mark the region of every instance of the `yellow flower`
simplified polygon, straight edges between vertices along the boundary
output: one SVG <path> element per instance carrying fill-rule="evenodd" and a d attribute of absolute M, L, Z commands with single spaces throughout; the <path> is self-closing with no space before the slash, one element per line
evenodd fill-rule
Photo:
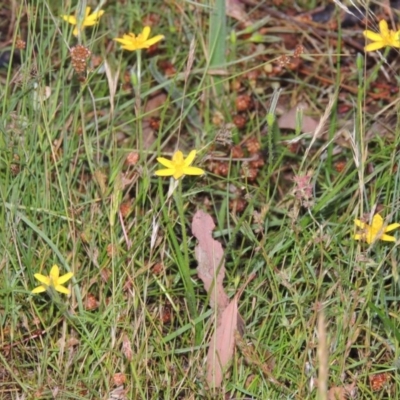
<path fill-rule="evenodd" d="M 372 220 L 372 225 L 369 225 L 357 219 L 354 221 L 356 226 L 360 228 L 363 231 L 354 235 L 354 240 L 365 240 L 369 245 L 379 239 L 384 241 L 395 242 L 396 240 L 394 236 L 387 235 L 386 233 L 391 231 L 400 227 L 400 223 L 394 223 L 384 227 L 384 222 L 382 217 L 378 214 L 375 214 Z"/>
<path fill-rule="evenodd" d="M 86 6 L 84 19 L 80 22 L 80 28 L 83 28 L 87 26 L 92 26 L 98 23 L 100 18 L 104 13 L 104 11 L 100 10 L 89 15 L 90 13 L 91 8 Z M 62 15 L 62 18 L 69 23 L 73 25 L 76 25 L 73 31 L 73 36 L 77 36 L 79 32 L 79 27 L 77 15 L 76 14 L 71 16 L 67 15 Z"/>
<path fill-rule="evenodd" d="M 365 51 L 369 52 L 372 51 L 378 50 L 387 46 L 395 47 L 400 49 L 400 31 L 389 30 L 387 22 L 384 20 L 379 21 L 379 26 L 380 34 L 369 30 L 364 31 L 363 35 L 374 42 L 365 46 Z"/>
<path fill-rule="evenodd" d="M 49 277 L 38 273 L 33 275 L 42 285 L 35 288 L 32 291 L 33 294 L 40 293 L 46 291 L 48 287 L 53 287 L 56 291 L 69 295 L 70 291 L 62 285 L 72 278 L 73 274 L 74 273 L 70 272 L 60 277 L 59 274 L 59 268 L 57 265 L 53 265 L 50 271 Z"/>
<path fill-rule="evenodd" d="M 178 150 L 173 154 L 172 161 L 162 157 L 157 158 L 157 161 L 168 169 L 162 169 L 155 172 L 156 176 L 173 176 L 176 180 L 185 175 L 200 175 L 204 174 L 204 170 L 200 168 L 190 166 L 194 159 L 196 155 L 196 150 L 192 150 L 189 154 L 185 160 L 182 152 Z"/>
<path fill-rule="evenodd" d="M 157 35 L 150 39 L 149 38 L 150 33 L 151 29 L 149 26 L 145 26 L 142 32 L 136 36 L 132 33 L 124 34 L 122 38 L 115 38 L 114 40 L 122 44 L 122 48 L 129 51 L 133 51 L 143 49 L 148 49 L 149 47 L 163 39 L 164 39 L 164 35 Z"/>

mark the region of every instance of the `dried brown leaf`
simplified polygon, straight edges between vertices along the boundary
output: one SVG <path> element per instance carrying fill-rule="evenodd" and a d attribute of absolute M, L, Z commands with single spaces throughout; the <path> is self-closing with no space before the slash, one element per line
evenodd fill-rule
<path fill-rule="evenodd" d="M 159 92 L 161 93 L 156 94 L 147 101 L 144 110 L 145 116 L 142 123 L 142 133 L 144 140 L 143 144 L 145 148 L 149 148 L 154 142 L 156 138 L 154 130 L 151 126 L 151 119 L 160 115 L 160 112 L 165 103 L 167 99 L 167 95 L 163 92 Z"/>
<path fill-rule="evenodd" d="M 220 321 L 215 331 L 209 347 L 207 358 L 207 372 L 206 379 L 209 386 L 213 388 L 217 388 L 220 387 L 223 379 L 224 370 L 231 360 L 234 352 L 235 344 L 235 331 L 237 330 L 238 318 L 238 299 L 236 295 L 223 312 L 221 316 Z"/>
<path fill-rule="evenodd" d="M 306 114 L 308 106 L 301 102 L 300 104 L 292 108 L 284 114 L 278 119 L 278 124 L 279 128 L 284 129 L 291 129 L 295 130 L 297 126 L 297 116 L 299 112 L 302 112 L 301 125 L 301 133 L 310 133 L 315 131 L 319 123 L 319 121 L 307 115 Z"/>
<path fill-rule="evenodd" d="M 246 26 L 250 26 L 252 23 L 245 10 L 245 5 L 239 0 L 226 0 L 226 14 L 230 17 L 235 19 L 242 23 Z"/>
<path fill-rule="evenodd" d="M 127 359 L 128 361 L 132 361 L 133 354 L 131 346 L 131 343 L 127 335 L 125 334 L 123 334 L 122 339 L 122 352 Z"/>
<path fill-rule="evenodd" d="M 198 244 L 195 249 L 195 255 L 198 262 L 197 272 L 199 277 L 203 282 L 205 289 L 210 297 L 210 306 L 213 308 L 217 307 L 218 311 L 222 312 L 228 305 L 229 301 L 223 287 L 223 280 L 225 275 L 225 271 L 223 259 L 224 255 L 221 243 L 213 239 L 212 232 L 215 227 L 212 217 L 199 209 L 194 216 L 192 222 L 192 232 L 198 241 Z"/>
<path fill-rule="evenodd" d="M 347 384 L 343 386 L 334 386 L 330 388 L 327 394 L 327 399 L 330 400 L 346 400 L 350 398 L 354 398 L 354 397 L 356 393 L 356 383 L 355 381 L 350 384 Z"/>

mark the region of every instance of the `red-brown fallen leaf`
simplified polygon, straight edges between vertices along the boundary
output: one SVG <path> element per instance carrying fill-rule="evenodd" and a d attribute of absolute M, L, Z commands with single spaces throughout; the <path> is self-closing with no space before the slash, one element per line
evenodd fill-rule
<path fill-rule="evenodd" d="M 297 127 L 297 114 L 303 111 L 301 119 L 301 133 L 311 133 L 315 131 L 319 123 L 319 121 L 311 117 L 306 115 L 304 111 L 307 111 L 307 106 L 302 103 L 292 108 L 278 119 L 278 124 L 279 128 L 284 129 L 291 129 L 295 130 Z"/>
<path fill-rule="evenodd" d="M 207 372 L 206 379 L 209 387 L 216 388 L 220 387 L 223 379 L 224 370 L 231 360 L 234 352 L 235 344 L 235 331 L 237 330 L 238 320 L 238 299 L 236 295 L 223 312 L 210 344 L 207 357 Z"/>
<path fill-rule="evenodd" d="M 223 288 L 223 281 L 225 274 L 223 249 L 221 243 L 213 239 L 212 232 L 215 227 L 212 217 L 199 209 L 194 216 L 192 222 L 192 232 L 198 241 L 198 244 L 195 249 L 195 255 L 198 262 L 197 272 L 199 277 L 203 282 L 205 289 L 209 295 L 210 299 L 210 306 L 213 308 L 217 307 L 218 315 L 228 306 L 229 300 Z"/>
<path fill-rule="evenodd" d="M 161 110 L 167 99 L 167 95 L 165 93 L 161 92 L 147 100 L 144 111 L 145 115 L 143 119 L 142 126 L 143 144 L 145 148 L 148 148 L 154 143 L 155 139 L 154 129 L 152 129 L 151 124 L 152 118 L 159 116 Z"/>
<path fill-rule="evenodd" d="M 251 25 L 252 23 L 245 10 L 245 7 L 243 3 L 239 0 L 226 0 L 226 14 L 230 17 L 235 19 L 243 23 L 246 27 Z"/>
<path fill-rule="evenodd" d="M 122 352 L 129 362 L 132 361 L 133 351 L 132 353 L 131 343 L 127 335 L 125 334 L 123 334 L 122 339 Z"/>
<path fill-rule="evenodd" d="M 330 400 L 346 400 L 350 397 L 353 397 L 355 393 L 354 393 L 356 385 L 356 382 L 353 382 L 353 383 L 345 385 L 341 387 L 336 387 L 338 386 L 331 387 L 327 394 L 327 399 Z"/>
<path fill-rule="evenodd" d="M 224 262 L 224 256 L 222 246 L 219 242 L 213 239 L 212 232 L 215 227 L 215 225 L 210 215 L 200 210 L 193 216 L 192 227 L 192 233 L 198 239 L 198 244 L 195 249 L 196 258 L 198 262 L 198 266 L 197 270 L 199 278 L 203 281 L 204 286 L 210 297 L 210 306 L 215 309 L 216 317 L 216 328 L 209 347 L 207 358 L 207 365 L 206 380 L 210 388 L 217 388 L 221 386 L 224 372 L 232 358 L 235 346 L 235 333 L 242 335 L 244 327 L 244 322 L 238 311 L 238 301 L 246 285 L 255 277 L 252 273 L 247 279 L 245 283 L 230 302 L 223 288 L 223 281 L 225 273 Z"/>
<path fill-rule="evenodd" d="M 374 374 L 369 376 L 370 385 L 372 390 L 374 392 L 382 390 L 387 383 L 390 379 L 390 375 L 386 372 L 382 373 L 380 373 Z"/>

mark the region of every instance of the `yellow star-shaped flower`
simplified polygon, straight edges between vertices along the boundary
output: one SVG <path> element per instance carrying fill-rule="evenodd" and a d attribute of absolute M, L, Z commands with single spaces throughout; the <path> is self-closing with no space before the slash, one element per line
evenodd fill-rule
<path fill-rule="evenodd" d="M 69 295 L 70 291 L 62 285 L 72 278 L 73 274 L 74 273 L 70 272 L 60 277 L 59 274 L 59 268 L 57 265 L 53 265 L 50 271 L 49 277 L 38 273 L 34 274 L 34 276 L 42 285 L 37 287 L 31 291 L 35 294 L 37 293 L 41 293 L 45 291 L 50 287 L 54 288 L 56 291 Z"/>
<path fill-rule="evenodd" d="M 369 52 L 373 51 L 378 50 L 387 46 L 395 47 L 396 48 L 400 48 L 400 31 L 389 30 L 387 22 L 384 20 L 379 21 L 379 26 L 380 34 L 369 30 L 364 31 L 363 35 L 374 42 L 365 46 L 365 51 Z"/>
<path fill-rule="evenodd" d="M 115 38 L 114 40 L 122 44 L 122 49 L 130 51 L 134 51 L 142 49 L 148 49 L 149 47 L 163 39 L 164 39 L 164 35 L 157 35 L 150 39 L 149 38 L 150 33 L 151 29 L 149 26 L 144 26 L 142 33 L 138 34 L 137 36 L 133 33 L 124 34 L 122 38 Z"/>
<path fill-rule="evenodd" d="M 158 162 L 167 168 L 156 171 L 155 174 L 158 176 L 173 176 L 176 180 L 185 175 L 203 175 L 205 171 L 203 169 L 196 167 L 192 167 L 189 165 L 193 162 L 196 155 L 196 150 L 192 150 L 189 154 L 185 160 L 182 152 L 178 150 L 173 154 L 172 161 L 162 157 L 158 157 L 157 160 Z"/>
<path fill-rule="evenodd" d="M 79 25 L 77 15 L 63 15 L 61 16 L 64 20 L 73 25 L 75 25 L 75 27 L 73 31 L 73 36 L 77 36 L 79 32 L 79 28 L 83 28 L 88 26 L 92 26 L 98 23 L 100 18 L 104 13 L 104 11 L 100 10 L 96 12 L 93 12 L 90 16 L 90 12 L 91 8 L 90 7 L 86 7 L 85 11 L 85 15 L 83 19 Z"/>
<path fill-rule="evenodd" d="M 397 241 L 394 236 L 387 235 L 386 233 L 394 230 L 400 227 L 400 223 L 394 223 L 384 227 L 384 223 L 383 219 L 379 214 L 375 214 L 372 220 L 372 224 L 369 225 L 362 221 L 357 219 L 354 220 L 356 226 L 360 228 L 362 232 L 355 234 L 354 237 L 355 240 L 365 240 L 369 245 L 377 240 L 393 242 Z"/>

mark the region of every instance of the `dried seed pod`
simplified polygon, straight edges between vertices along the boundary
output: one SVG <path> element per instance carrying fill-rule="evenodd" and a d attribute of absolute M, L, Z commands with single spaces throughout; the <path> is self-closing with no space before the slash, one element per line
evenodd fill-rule
<path fill-rule="evenodd" d="M 244 75 L 248 80 L 253 81 L 257 80 L 259 78 L 260 74 L 260 70 L 258 69 L 255 69 L 251 70 Z"/>
<path fill-rule="evenodd" d="M 111 257 L 115 256 L 117 251 L 116 246 L 115 244 L 109 244 L 107 247 L 107 253 L 109 257 Z"/>
<path fill-rule="evenodd" d="M 149 122 L 149 124 L 150 128 L 156 131 L 158 131 L 160 128 L 160 118 L 158 117 L 150 117 Z"/>
<path fill-rule="evenodd" d="M 126 375 L 123 373 L 115 373 L 113 376 L 113 382 L 114 386 L 120 386 L 125 384 L 126 380 Z"/>
<path fill-rule="evenodd" d="M 171 308 L 169 305 L 167 305 L 163 307 L 161 311 L 161 322 L 164 324 L 166 324 L 170 322 L 172 317 Z"/>
<path fill-rule="evenodd" d="M 223 125 L 224 121 L 224 116 L 221 112 L 217 111 L 216 110 L 212 116 L 212 122 L 215 126 L 220 127 Z"/>
<path fill-rule="evenodd" d="M 334 165 L 335 170 L 340 173 L 341 172 L 344 170 L 347 164 L 347 162 L 342 160 L 343 161 L 337 161 Z"/>
<path fill-rule="evenodd" d="M 176 69 L 174 65 L 168 60 L 163 60 L 158 63 L 159 69 L 163 71 L 165 76 L 170 77 L 170 76 L 174 76 L 176 73 Z"/>
<path fill-rule="evenodd" d="M 101 278 L 104 283 L 106 283 L 110 280 L 111 274 L 111 270 L 106 267 L 102 269 L 101 268 L 100 274 Z"/>
<path fill-rule="evenodd" d="M 215 141 L 225 146 L 230 146 L 232 143 L 232 131 L 231 131 L 234 126 L 233 124 L 226 124 L 221 127 L 217 133 L 215 137 Z"/>
<path fill-rule="evenodd" d="M 294 52 L 294 57 L 297 58 L 302 54 L 304 53 L 304 47 L 300 44 L 298 44 L 295 49 Z"/>
<path fill-rule="evenodd" d="M 229 207 L 230 211 L 236 212 L 240 212 L 239 213 L 244 211 L 247 205 L 247 202 L 242 198 L 238 198 L 231 200 L 229 203 Z"/>
<path fill-rule="evenodd" d="M 250 138 L 245 142 L 245 145 L 247 149 L 250 154 L 257 154 L 261 147 L 261 145 L 258 139 L 254 137 Z"/>
<path fill-rule="evenodd" d="M 278 62 L 281 67 L 287 65 L 291 63 L 291 59 L 290 57 L 286 55 L 283 55 L 279 57 Z"/>
<path fill-rule="evenodd" d="M 242 178 L 244 178 L 248 181 L 252 182 L 255 181 L 258 175 L 258 169 L 252 168 L 248 164 L 245 165 L 244 164 L 241 170 L 241 174 Z"/>
<path fill-rule="evenodd" d="M 128 361 L 131 361 L 133 356 L 133 352 L 132 350 L 131 343 L 127 334 L 124 333 L 122 336 L 122 352 Z"/>
<path fill-rule="evenodd" d="M 298 154 L 299 151 L 301 147 L 301 142 L 299 141 L 295 142 L 289 143 L 287 145 L 287 149 L 290 150 L 288 151 L 294 154 Z"/>
<path fill-rule="evenodd" d="M 217 175 L 226 177 L 229 173 L 229 163 L 220 161 L 216 163 L 216 166 L 214 170 L 212 171 Z"/>
<path fill-rule="evenodd" d="M 125 160 L 125 165 L 128 166 L 132 166 L 136 165 L 139 160 L 139 153 L 133 151 L 128 154 Z"/>
<path fill-rule="evenodd" d="M 161 263 L 156 263 L 152 268 L 152 273 L 156 275 L 158 275 L 162 273 L 164 269 L 164 265 Z"/>
<path fill-rule="evenodd" d="M 244 152 L 241 146 L 240 145 L 236 145 L 231 148 L 231 157 L 234 159 L 239 159 L 244 157 Z"/>
<path fill-rule="evenodd" d="M 247 122 L 247 118 L 245 115 L 241 114 L 238 114 L 233 117 L 233 122 L 236 126 L 237 128 L 242 129 L 246 126 Z"/>
<path fill-rule="evenodd" d="M 241 112 L 249 110 L 253 107 L 253 103 L 251 98 L 250 96 L 246 94 L 242 94 L 237 97 L 235 102 L 237 111 Z"/>
<path fill-rule="evenodd" d="M 72 47 L 70 51 L 71 61 L 72 66 L 78 75 L 82 75 L 86 72 L 87 64 L 87 60 L 89 56 L 90 58 L 91 52 L 89 49 L 82 45 L 77 45 L 73 47 Z"/>
<path fill-rule="evenodd" d="M 384 386 L 390 379 L 390 375 L 387 373 L 377 373 L 379 374 L 370 375 L 369 378 L 370 384 L 372 391 L 377 392 L 375 391 L 380 391 Z"/>
<path fill-rule="evenodd" d="M 99 306 L 99 302 L 93 294 L 89 293 L 88 294 L 87 296 L 86 296 L 84 305 L 86 310 L 89 311 L 91 311 L 97 309 Z"/>
<path fill-rule="evenodd" d="M 258 154 L 258 158 L 251 161 L 249 163 L 250 168 L 257 169 L 258 169 L 262 168 L 265 164 L 265 163 L 261 155 L 262 154 Z"/>
<path fill-rule="evenodd" d="M 232 81 L 230 86 L 232 91 L 237 91 L 241 88 L 242 84 L 241 86 L 241 81 L 237 79 L 236 79 L 232 80 Z"/>
<path fill-rule="evenodd" d="M 22 38 L 17 38 L 16 42 L 15 43 L 15 47 L 18 49 L 22 50 L 26 48 L 26 42 L 21 39 Z"/>
<path fill-rule="evenodd" d="M 124 201 L 120 206 L 120 212 L 123 218 L 126 218 L 129 214 L 131 211 L 132 206 L 132 202 L 130 201 Z"/>

